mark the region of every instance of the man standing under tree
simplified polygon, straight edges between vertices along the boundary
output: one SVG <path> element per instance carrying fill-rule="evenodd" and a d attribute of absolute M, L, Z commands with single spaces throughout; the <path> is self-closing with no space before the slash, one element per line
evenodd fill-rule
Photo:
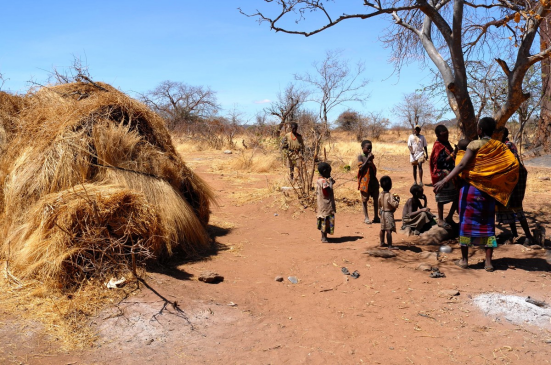
<path fill-rule="evenodd" d="M 426 140 L 424 136 L 420 134 L 421 128 L 419 125 L 416 125 L 414 129 L 414 133 L 409 136 L 408 141 L 408 147 L 410 151 L 410 161 L 413 166 L 413 176 L 416 185 L 417 183 L 417 168 L 419 168 L 419 181 L 421 186 L 423 186 L 423 172 L 422 165 L 428 158 L 427 144 Z"/>
<path fill-rule="evenodd" d="M 302 135 L 297 132 L 298 128 L 298 124 L 295 122 L 290 122 L 291 132 L 287 133 L 283 138 L 281 143 L 282 149 L 284 153 L 287 157 L 288 162 L 288 166 L 290 170 L 290 179 L 294 181 L 294 169 L 296 165 L 298 160 L 303 158 L 304 150 L 304 144 L 303 140 Z"/>

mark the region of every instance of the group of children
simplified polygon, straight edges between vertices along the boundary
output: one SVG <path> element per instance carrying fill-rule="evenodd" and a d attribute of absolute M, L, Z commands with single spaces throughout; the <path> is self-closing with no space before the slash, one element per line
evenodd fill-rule
<path fill-rule="evenodd" d="M 358 156 L 358 189 L 361 195 L 364 215 L 364 222 L 368 224 L 375 223 L 381 223 L 380 240 L 382 246 L 387 246 L 392 249 L 392 231 L 396 232 L 394 213 L 399 206 L 400 198 L 398 195 L 389 193 L 392 187 L 392 181 L 390 177 L 385 175 L 378 181 L 376 177 L 376 167 L 374 163 L 374 156 L 372 152 L 372 143 L 368 140 L 364 140 L 361 144 L 363 153 Z M 316 187 L 317 197 L 317 227 L 321 232 L 321 238 L 322 242 L 328 242 L 327 234 L 333 234 L 334 230 L 336 208 L 333 190 L 334 179 L 331 176 L 331 167 L 328 163 L 322 162 L 317 166 L 320 176 L 317 181 Z M 367 208 L 367 204 L 370 197 L 374 200 L 374 219 L 370 220 Z M 379 187 L 384 191 L 379 194 Z"/>
<path fill-rule="evenodd" d="M 376 176 L 377 169 L 374 163 L 374 156 L 372 152 L 372 141 L 365 140 L 361 143 L 362 153 L 358 157 L 358 188 L 360 192 L 364 217 L 364 223 L 368 224 L 375 223 L 381 223 L 380 238 L 380 246 L 395 249 L 392 243 L 392 232 L 396 232 L 394 213 L 400 204 L 400 197 L 390 192 L 392 188 L 392 179 L 386 175 L 378 180 Z M 322 162 L 318 164 L 319 177 L 316 184 L 317 204 L 317 227 L 321 232 L 321 241 L 327 243 L 328 241 L 327 235 L 334 233 L 336 207 L 333 189 L 334 180 L 331 176 L 331 167 L 328 163 Z M 406 203 L 408 218 L 428 224 L 432 218 L 422 186 L 415 184 L 410 190 L 412 196 Z M 368 199 L 373 198 L 374 214 L 374 220 L 370 219 L 367 207 Z M 465 150 L 468 142 L 461 140 L 458 145 L 458 149 Z M 424 204 L 419 202 L 424 199 Z M 379 193 L 381 187 L 383 192 Z"/>

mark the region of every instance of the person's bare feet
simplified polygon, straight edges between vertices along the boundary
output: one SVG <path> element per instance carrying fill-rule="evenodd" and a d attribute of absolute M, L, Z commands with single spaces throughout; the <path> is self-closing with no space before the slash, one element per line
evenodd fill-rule
<path fill-rule="evenodd" d="M 461 268 L 464 269 L 468 268 L 468 261 L 464 259 L 461 259 L 455 262 L 455 264 Z"/>
<path fill-rule="evenodd" d="M 365 217 L 364 222 L 366 224 L 372 224 L 372 221 L 368 218 L 370 217 Z"/>
<path fill-rule="evenodd" d="M 446 217 L 445 220 L 445 222 L 451 225 L 455 225 L 456 224 L 453 219 L 452 217 Z"/>
<path fill-rule="evenodd" d="M 439 219 L 438 222 L 438 226 L 445 229 L 450 229 L 452 228 L 451 225 L 444 220 Z"/>
<path fill-rule="evenodd" d="M 322 237 L 321 242 L 324 243 L 329 243 L 328 238 L 326 237 Z"/>

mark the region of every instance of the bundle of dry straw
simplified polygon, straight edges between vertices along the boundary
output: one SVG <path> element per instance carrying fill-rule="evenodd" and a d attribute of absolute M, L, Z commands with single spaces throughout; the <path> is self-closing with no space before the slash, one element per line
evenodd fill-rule
<path fill-rule="evenodd" d="M 209 244 L 206 228 L 209 218 L 209 206 L 214 198 L 209 186 L 186 166 L 176 151 L 162 119 L 143 105 L 107 84 L 86 81 L 42 88 L 23 97 L 0 95 L 0 121 L 6 131 L 3 152 L 0 158 L 1 213 L 0 232 L 3 237 L 0 254 L 10 262 L 10 267 L 21 277 L 37 276 L 56 279 L 58 283 L 70 284 L 92 275 L 104 275 L 125 268 L 134 259 L 142 263 L 151 258 L 170 254 L 177 245 L 190 254 L 206 249 Z"/>

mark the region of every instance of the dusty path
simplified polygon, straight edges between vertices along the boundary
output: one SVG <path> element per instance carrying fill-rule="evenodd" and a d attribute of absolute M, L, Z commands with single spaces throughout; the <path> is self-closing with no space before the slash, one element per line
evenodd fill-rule
<path fill-rule="evenodd" d="M 526 166 L 535 167 L 539 167 L 551 169 L 551 155 L 547 155 L 545 156 L 536 157 L 526 161 L 525 164 Z"/>
<path fill-rule="evenodd" d="M 320 244 L 313 212 L 281 211 L 271 198 L 243 205 L 234 197 L 241 190 L 266 185 L 264 174 L 233 182 L 232 177 L 209 172 L 205 154 L 194 156 L 199 173 L 219 192 L 220 206 L 214 211 L 213 223 L 220 249 L 218 254 L 200 262 L 174 263 L 157 272 L 149 273 L 146 281 L 159 295 L 147 288 L 92 321 L 100 336 L 95 347 L 85 351 L 65 353 L 56 351 L 55 344 L 45 347 L 35 331 L 10 336 L 16 326 L 4 320 L 0 335 L 0 363 L 59 364 L 133 364 L 137 362 L 160 364 L 296 364 L 300 363 L 355 364 L 487 364 L 500 363 L 546 364 L 551 362 L 551 323 L 545 327 L 512 324 L 499 317 L 487 317 L 473 305 L 471 298 L 481 293 L 492 292 L 529 296 L 550 302 L 551 274 L 543 250 L 531 250 L 519 245 L 500 246 L 495 253 L 496 272 L 486 273 L 478 262 L 483 255 L 477 251 L 471 259 L 474 268 L 463 270 L 452 264 L 459 256 L 458 247 L 440 262 L 430 253 L 438 250 L 438 245 L 410 244 L 407 237 L 396 235 L 395 242 L 402 248 L 395 259 L 372 258 L 363 252 L 378 245 L 378 225 L 364 225 L 358 211 L 337 212 L 336 244 Z M 549 182 L 542 182 L 528 194 L 526 210 L 540 213 L 537 218 L 549 224 Z M 401 182 L 397 191 L 403 198 L 407 196 L 409 173 L 408 165 L 395 165 L 392 178 Z M 226 277 L 222 283 L 209 285 L 196 280 L 202 270 L 213 270 Z M 447 278 L 431 279 L 429 273 L 415 269 L 423 262 L 440 268 Z M 177 302 L 183 314 L 170 307 L 157 316 L 164 303 L 158 295 Z M 357 280 L 341 273 L 342 266 L 361 272 Z M 436 210 L 433 195 L 428 187 L 429 206 Z M 441 291 L 456 289 L 461 294 L 455 297 Z M 297 276 L 299 284 L 290 284 L 287 276 Z M 281 283 L 274 280 L 278 274 L 286 279 Z"/>

